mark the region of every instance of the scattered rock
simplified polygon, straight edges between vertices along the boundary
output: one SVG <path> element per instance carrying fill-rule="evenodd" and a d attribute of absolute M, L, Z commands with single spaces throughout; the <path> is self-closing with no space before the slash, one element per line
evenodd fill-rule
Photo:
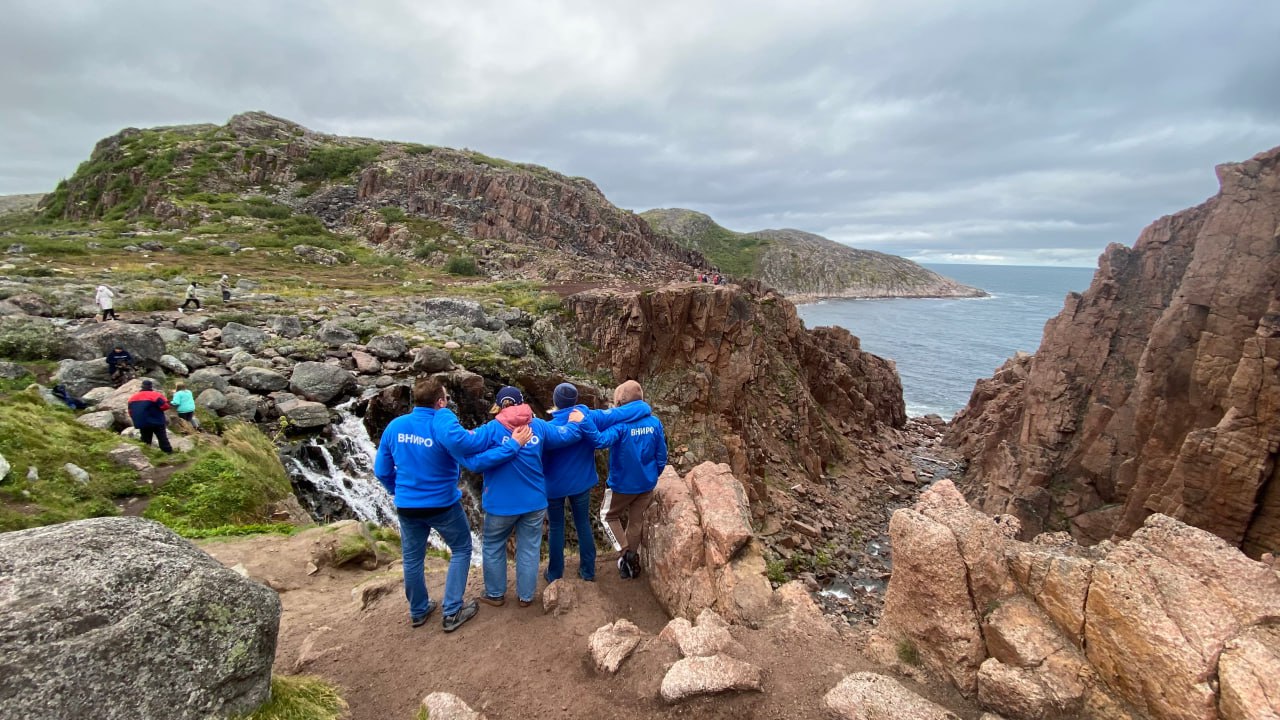
<path fill-rule="evenodd" d="M 102 430 L 113 430 L 115 427 L 115 418 L 114 413 L 108 410 L 85 413 L 76 417 L 77 422 L 86 426 Z"/>
<path fill-rule="evenodd" d="M 623 662 L 639 644 L 646 634 L 630 621 L 625 619 L 621 619 L 599 628 L 589 637 L 589 649 L 597 671 L 613 674 L 617 672 Z"/>
<path fill-rule="evenodd" d="M 426 710 L 426 716 L 433 720 L 485 720 L 485 716 L 472 710 L 468 705 L 455 695 L 443 692 L 433 692 L 422 701 L 422 705 Z"/>
<path fill-rule="evenodd" d="M 82 484 L 88 484 L 92 479 L 90 475 L 87 471 L 72 463 L 65 463 L 62 469 L 74 480 Z"/>
<path fill-rule="evenodd" d="M 454 367 L 451 357 L 447 351 L 437 348 L 428 346 L 419 348 L 415 352 L 411 367 L 414 372 L 423 373 L 431 373 L 448 371 Z"/>
<path fill-rule="evenodd" d="M 108 456 L 113 463 L 122 467 L 127 467 L 139 472 L 147 470 L 153 467 L 141 449 L 133 445 L 120 445 L 109 452 Z"/>
<path fill-rule="evenodd" d="M 762 690 L 761 670 L 752 664 L 723 655 L 709 657 L 689 657 L 679 660 L 671 667 L 663 678 L 660 690 L 661 697 L 668 702 L 675 702 L 692 696 L 718 693 L 734 690 Z"/>
<path fill-rule="evenodd" d="M 223 392 L 213 388 L 208 388 L 198 393 L 196 398 L 197 406 L 206 408 L 216 413 L 220 413 L 227 405 L 227 399 Z"/>
<path fill-rule="evenodd" d="M 112 379 L 105 359 L 98 358 L 93 360 L 83 361 L 66 359 L 59 361 L 58 369 L 54 377 L 55 381 L 64 385 L 72 395 L 88 399 L 88 393 L 95 388 L 112 386 Z"/>
<path fill-rule="evenodd" d="M 902 720 L 908 718 L 912 720 L 959 720 L 958 716 L 914 693 L 897 681 L 889 677 L 869 672 L 859 672 L 847 676 L 823 698 L 826 707 L 845 720 Z"/>
<path fill-rule="evenodd" d="M 341 250 L 331 250 L 305 244 L 300 244 L 293 247 L 294 254 L 305 261 L 320 265 L 331 266 L 344 263 L 349 260 L 349 256 Z"/>
<path fill-rule="evenodd" d="M 295 338 L 301 335 L 303 331 L 301 323 L 296 316 L 283 315 L 272 317 L 268 323 L 268 327 L 276 334 L 282 337 L 289 338 Z"/>
<path fill-rule="evenodd" d="M 315 337 L 321 342 L 330 347 L 338 347 L 347 343 L 356 343 L 359 339 L 356 333 L 334 322 L 324 322 L 317 327 L 314 332 Z"/>
<path fill-rule="evenodd" d="M 440 297 L 424 300 L 423 309 L 427 320 L 445 325 L 453 325 L 467 327 L 485 327 L 489 320 L 479 302 L 457 298 Z"/>
<path fill-rule="evenodd" d="M 222 329 L 221 341 L 224 347 L 230 348 L 239 347 L 250 352 L 257 352 L 264 347 L 269 337 L 266 332 L 260 329 L 247 326 L 234 322 L 228 322 Z"/>
<path fill-rule="evenodd" d="M 570 611 L 577 605 L 577 594 L 575 584 L 571 581 L 561 578 L 552 582 L 545 587 L 542 594 L 542 604 L 544 612 L 557 617 Z"/>
<path fill-rule="evenodd" d="M 33 374 L 27 368 L 20 364 L 6 361 L 0 361 L 0 378 L 14 380 L 24 378 Z"/>
<path fill-rule="evenodd" d="M 667 640 L 676 644 L 682 656 L 686 657 L 709 656 L 725 653 L 742 656 L 746 652 L 733 638 L 725 621 L 708 608 L 700 614 L 696 627 L 684 618 L 676 618 L 670 621 L 658 635 L 659 639 Z"/>
<path fill-rule="evenodd" d="M 232 377 L 230 382 L 256 393 L 268 393 L 283 390 L 290 386 L 290 380 L 283 375 L 273 370 L 251 366 L 241 367 Z"/>
<path fill-rule="evenodd" d="M 408 344 L 402 337 L 395 335 L 379 335 L 371 338 L 366 345 L 368 352 L 383 360 L 393 360 L 403 357 L 408 351 Z"/>
<path fill-rule="evenodd" d="M 290 391 L 315 402 L 327 403 L 355 389 L 356 384 L 354 375 L 340 367 L 312 361 L 304 361 L 295 366 L 290 379 Z"/>
<path fill-rule="evenodd" d="M 186 381 L 188 388 L 194 395 L 199 396 L 207 389 L 213 389 L 225 395 L 229 387 L 228 379 L 220 371 L 210 368 L 193 371 Z"/>
<path fill-rule="evenodd" d="M 179 359 L 172 355 L 166 354 L 161 356 L 159 363 L 162 368 L 168 372 L 178 375 L 185 376 L 190 373 L 189 367 Z"/>
<path fill-rule="evenodd" d="M 288 409 L 284 411 L 284 415 L 288 420 L 290 424 L 300 429 L 308 429 L 322 427 L 328 424 L 330 419 L 330 412 L 328 407 L 322 403 L 307 401 L 298 401 L 289 404 Z"/>
<path fill-rule="evenodd" d="M 377 576 L 363 582 L 352 589 L 351 594 L 353 599 L 358 605 L 361 610 L 367 609 L 379 599 L 389 594 L 402 591 L 403 587 L 403 572 L 395 572 Z"/>
<path fill-rule="evenodd" d="M 382 364 L 374 355 L 361 351 L 352 351 L 351 356 L 356 366 L 356 370 L 361 374 L 377 374 L 382 372 Z"/>
<path fill-rule="evenodd" d="M 160 358 L 165 352 L 164 342 L 156 330 L 148 326 L 119 322 L 108 322 L 83 325 L 73 333 L 66 349 L 69 356 L 75 359 L 85 361 L 104 358 L 117 344 L 131 353 L 139 365 L 152 366 L 158 363 Z"/>
<path fill-rule="evenodd" d="M 345 649 L 345 645 L 333 645 L 317 649 L 316 646 L 327 634 L 332 632 L 332 628 L 325 626 L 320 626 L 307 635 L 300 645 L 297 658 L 293 666 L 293 673 L 300 673 L 316 662 L 324 658 L 338 653 Z"/>

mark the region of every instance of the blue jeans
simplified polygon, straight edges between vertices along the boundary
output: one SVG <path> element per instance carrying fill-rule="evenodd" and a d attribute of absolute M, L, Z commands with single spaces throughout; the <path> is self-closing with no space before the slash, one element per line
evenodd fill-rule
<path fill-rule="evenodd" d="M 485 585 L 485 594 L 490 597 L 501 597 L 505 595 L 507 582 L 506 542 L 514 530 L 516 537 L 516 587 L 518 599 L 532 602 L 536 589 L 542 530 L 547 510 L 541 509 L 517 515 L 496 515 L 486 512 L 483 523 L 483 574 Z"/>
<path fill-rule="evenodd" d="M 565 504 L 567 500 L 571 511 L 579 545 L 579 576 L 585 580 L 594 580 L 596 553 L 589 512 L 591 488 L 582 493 L 564 498 L 554 498 L 549 500 L 548 514 L 549 526 L 549 560 L 545 578 L 549 582 L 562 578 L 564 571 L 565 529 L 566 525 Z"/>
<path fill-rule="evenodd" d="M 470 563 L 472 544 L 470 527 L 460 501 L 426 518 L 400 515 L 401 536 L 405 591 L 412 617 L 420 617 L 427 613 L 429 598 L 425 580 L 424 565 L 430 532 L 434 527 L 450 549 L 451 557 L 445 584 L 443 608 L 444 615 L 453 615 L 461 609 Z"/>

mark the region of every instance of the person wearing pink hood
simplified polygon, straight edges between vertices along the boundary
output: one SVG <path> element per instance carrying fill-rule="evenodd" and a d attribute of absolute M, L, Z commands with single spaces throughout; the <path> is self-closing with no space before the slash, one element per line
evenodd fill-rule
<path fill-rule="evenodd" d="M 473 432 L 487 441 L 487 447 L 516 442 L 511 435 L 517 428 L 528 426 L 533 435 L 511 460 L 483 472 L 482 506 L 484 510 L 482 555 L 485 592 L 480 601 L 492 606 L 504 606 L 507 581 L 506 543 L 513 532 L 516 537 L 516 593 L 521 608 L 532 604 L 536 588 L 542 531 L 548 505 L 542 455 L 543 449 L 553 449 L 573 444 L 585 437 L 594 437 L 596 429 L 589 423 L 582 423 L 583 413 L 576 411 L 570 416 L 568 424 L 557 426 L 535 417 L 517 387 L 506 386 L 500 389 L 495 400 L 498 416 Z"/>

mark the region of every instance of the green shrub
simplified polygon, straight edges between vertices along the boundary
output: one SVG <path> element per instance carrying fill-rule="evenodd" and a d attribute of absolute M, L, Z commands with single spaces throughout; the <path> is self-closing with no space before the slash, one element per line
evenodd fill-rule
<path fill-rule="evenodd" d="M 59 359 L 67 340 L 67 334 L 62 329 L 46 321 L 17 317 L 0 320 L 0 357 L 18 360 L 28 360 Z"/>
<path fill-rule="evenodd" d="M 447 261 L 444 268 L 445 272 L 453 275 L 466 276 L 476 276 L 480 275 L 480 271 L 474 258 L 468 255 L 452 255 Z"/>
<path fill-rule="evenodd" d="M 319 148 L 313 150 L 305 161 L 298 166 L 295 177 L 301 181 L 334 180 L 346 177 L 356 170 L 374 161 L 381 153 L 381 148 L 375 145 L 370 146 Z"/>
<path fill-rule="evenodd" d="M 921 665 L 921 659 L 918 648 L 912 640 L 908 638 L 901 638 L 896 645 L 896 653 L 899 660 L 905 664 L 917 667 Z"/>
<path fill-rule="evenodd" d="M 401 208 L 393 206 L 389 206 L 378 209 L 378 211 L 386 223 L 390 223 L 403 221 L 406 217 L 405 213 Z"/>
<path fill-rule="evenodd" d="M 767 562 L 766 567 L 766 574 L 769 580 L 774 583 L 780 585 L 785 584 L 788 580 L 785 570 L 785 562 L 781 560 L 775 559 Z"/>
<path fill-rule="evenodd" d="M 411 155 L 416 155 L 429 154 L 433 152 L 434 148 L 429 146 L 415 143 L 407 143 L 403 145 L 405 153 Z"/>

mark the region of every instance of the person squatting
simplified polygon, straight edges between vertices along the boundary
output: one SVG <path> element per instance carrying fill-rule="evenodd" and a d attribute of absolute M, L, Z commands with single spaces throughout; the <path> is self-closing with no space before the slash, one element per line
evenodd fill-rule
<path fill-rule="evenodd" d="M 442 626 L 451 633 L 478 613 L 480 602 L 497 608 L 507 603 L 507 540 L 515 535 L 515 597 L 521 608 L 534 602 L 544 522 L 548 524 L 549 560 L 542 578 L 549 583 L 563 576 L 567 506 L 579 541 L 579 578 L 595 580 L 596 552 L 589 516 L 590 493 L 598 483 L 594 450 L 609 449 L 609 470 L 601 513 L 606 532 L 618 553 L 619 577 L 632 580 L 641 574 L 640 547 L 643 514 L 668 457 L 663 425 L 644 401 L 640 383 L 627 380 L 614 391 L 614 407 L 597 411 L 579 403 L 577 387 L 567 382 L 555 387 L 550 420 L 537 419 L 518 388 L 507 386 L 498 390 L 492 410 L 494 419 L 471 431 L 463 427 L 451 407 L 447 388 L 438 378 L 422 377 L 413 384 L 411 412 L 392 420 L 382 433 L 373 472 L 394 499 L 400 524 L 405 588 L 412 627 L 422 626 L 439 604 L 430 598 L 425 581 L 425 558 L 429 534 L 435 529 L 452 555 L 444 584 Z M 460 466 L 483 475 L 482 570 L 484 588 L 478 599 L 463 602 L 473 548 L 470 524 L 461 504 Z"/>

